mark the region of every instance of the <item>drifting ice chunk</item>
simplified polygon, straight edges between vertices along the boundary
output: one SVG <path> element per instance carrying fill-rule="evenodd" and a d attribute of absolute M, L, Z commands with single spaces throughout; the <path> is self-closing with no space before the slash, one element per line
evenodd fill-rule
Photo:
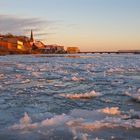
<path fill-rule="evenodd" d="M 106 107 L 108 108 L 101 109 L 98 111 L 106 114 L 115 115 L 119 115 L 121 113 L 118 107 L 114 107 L 110 108 Z"/>
<path fill-rule="evenodd" d="M 126 92 L 125 95 L 126 95 L 139 102 L 140 102 L 140 88 L 137 93 L 132 93 L 134 94 Z"/>
<path fill-rule="evenodd" d="M 93 91 L 90 92 L 78 94 L 61 94 L 59 95 L 66 98 L 75 99 L 87 99 L 100 96 L 103 95 L 101 93 Z"/>

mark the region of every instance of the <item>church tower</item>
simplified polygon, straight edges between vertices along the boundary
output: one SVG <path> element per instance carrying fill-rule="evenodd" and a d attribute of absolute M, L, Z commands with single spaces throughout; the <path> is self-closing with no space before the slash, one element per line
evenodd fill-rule
<path fill-rule="evenodd" d="M 33 31 L 31 30 L 30 42 L 34 42 Z"/>

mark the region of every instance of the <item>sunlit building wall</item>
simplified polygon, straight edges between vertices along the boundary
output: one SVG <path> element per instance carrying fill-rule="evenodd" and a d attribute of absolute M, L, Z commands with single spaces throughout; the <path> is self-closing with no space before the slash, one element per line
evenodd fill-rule
<path fill-rule="evenodd" d="M 67 53 L 72 54 L 79 53 L 80 51 L 81 50 L 77 47 L 68 47 L 67 49 Z"/>

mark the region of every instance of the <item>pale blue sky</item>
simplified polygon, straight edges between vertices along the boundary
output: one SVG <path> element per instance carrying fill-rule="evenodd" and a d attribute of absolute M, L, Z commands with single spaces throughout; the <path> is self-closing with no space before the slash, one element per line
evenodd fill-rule
<path fill-rule="evenodd" d="M 38 29 L 34 31 L 37 35 L 36 38 L 42 38 L 48 44 L 59 44 L 67 46 L 79 46 L 83 50 L 109 50 L 132 49 L 140 49 L 140 0 L 0 0 L 0 16 L 2 17 L 0 21 L 1 22 L 0 27 L 1 32 L 10 32 L 18 34 L 18 33 L 22 33 L 23 30 L 26 35 L 29 28 Z M 16 26 L 13 26 L 15 20 L 19 25 L 16 30 Z M 9 22 L 13 20 L 13 24 L 4 24 L 5 22 Z M 8 26 L 8 31 L 4 30 L 4 26 Z M 24 24 L 24 20 L 27 21 L 29 22 L 25 23 Z M 34 17 L 37 21 L 33 21 Z M 27 26 L 28 24 L 32 24 L 28 27 Z M 4 16 L 7 17 L 5 21 Z M 9 18 L 11 20 L 6 20 Z M 26 26 L 27 29 L 25 33 Z M 41 34 L 43 36 L 38 36 Z M 16 21 L 18 18 L 18 22 Z M 10 27 L 12 28 L 10 31 Z"/>

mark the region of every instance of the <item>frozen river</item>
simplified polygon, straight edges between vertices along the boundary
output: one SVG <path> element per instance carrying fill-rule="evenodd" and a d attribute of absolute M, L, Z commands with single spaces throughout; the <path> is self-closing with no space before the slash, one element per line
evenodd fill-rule
<path fill-rule="evenodd" d="M 140 140 L 140 55 L 127 54 L 121 55 L 91 54 L 84 55 L 80 54 L 81 55 L 26 55 L 20 56 L 16 55 L 6 56 L 0 56 L 0 140 L 95 140 L 110 140 L 108 139 L 117 140 Z"/>

